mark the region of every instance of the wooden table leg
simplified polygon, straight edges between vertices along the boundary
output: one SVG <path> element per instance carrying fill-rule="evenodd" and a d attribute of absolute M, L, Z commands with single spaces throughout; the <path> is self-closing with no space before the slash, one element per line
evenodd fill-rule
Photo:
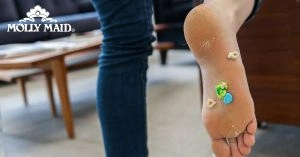
<path fill-rule="evenodd" d="M 67 133 L 69 138 L 72 139 L 74 138 L 74 128 L 72 111 L 70 103 L 69 95 L 68 91 L 67 80 L 67 72 L 65 64 L 64 59 L 65 58 L 61 57 L 57 59 L 54 59 L 51 63 L 51 69 L 53 73 L 57 85 L 58 91 L 60 97 L 62 112 L 64 120 Z"/>
<path fill-rule="evenodd" d="M 25 80 L 26 82 L 25 78 L 19 78 L 16 80 L 18 85 L 19 85 L 22 95 L 25 106 L 28 106 L 27 91 L 26 93 Z"/>
<path fill-rule="evenodd" d="M 52 114 L 53 117 L 57 117 L 57 113 L 55 103 L 53 94 L 52 81 L 52 76 L 50 72 L 46 71 L 45 74 L 46 84 L 48 99 L 49 101 Z"/>

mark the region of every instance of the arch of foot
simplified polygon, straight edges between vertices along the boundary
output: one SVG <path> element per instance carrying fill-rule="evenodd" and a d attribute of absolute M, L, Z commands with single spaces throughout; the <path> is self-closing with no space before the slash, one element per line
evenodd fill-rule
<path fill-rule="evenodd" d="M 228 84 L 224 81 L 220 81 L 215 87 L 215 92 L 217 96 L 218 99 L 223 100 L 221 101 L 225 104 L 223 105 L 230 105 L 233 101 L 233 95 L 227 90 L 229 89 Z M 239 52 L 235 51 L 231 51 L 233 52 L 229 52 L 227 56 L 227 59 L 231 60 L 235 60 L 240 56 Z M 214 99 L 210 98 L 209 97 L 207 101 L 207 105 L 210 109 L 211 108 L 215 107 L 217 103 Z"/>

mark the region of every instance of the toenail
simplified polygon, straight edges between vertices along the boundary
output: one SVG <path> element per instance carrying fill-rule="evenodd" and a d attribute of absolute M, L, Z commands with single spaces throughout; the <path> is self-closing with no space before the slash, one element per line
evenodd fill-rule
<path fill-rule="evenodd" d="M 216 105 L 216 101 L 210 98 L 209 98 L 207 102 L 207 106 L 210 108 L 212 108 Z"/>
<path fill-rule="evenodd" d="M 233 99 L 233 97 L 231 93 L 226 93 L 226 95 L 224 97 L 223 101 L 225 105 L 227 105 L 231 103 L 232 103 Z"/>
<path fill-rule="evenodd" d="M 233 52 L 229 52 L 227 58 L 233 60 L 237 59 L 239 56 L 239 52 L 235 51 L 231 51 Z"/>

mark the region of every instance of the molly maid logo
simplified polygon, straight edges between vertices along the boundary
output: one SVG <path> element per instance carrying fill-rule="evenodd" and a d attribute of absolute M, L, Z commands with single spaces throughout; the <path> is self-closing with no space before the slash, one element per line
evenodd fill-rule
<path fill-rule="evenodd" d="M 38 5 L 35 6 L 35 7 L 28 12 L 26 13 L 27 17 L 19 20 L 19 24 L 8 24 L 7 32 L 73 32 L 75 31 L 70 24 L 57 24 L 57 20 L 50 17 L 49 18 L 50 13 L 45 9 Z"/>

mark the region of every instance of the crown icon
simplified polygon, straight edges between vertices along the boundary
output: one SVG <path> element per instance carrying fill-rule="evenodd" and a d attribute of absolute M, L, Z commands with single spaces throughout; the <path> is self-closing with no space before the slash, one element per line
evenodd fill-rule
<path fill-rule="evenodd" d="M 47 10 L 38 5 L 37 5 L 32 9 L 30 9 L 29 13 L 28 11 L 26 15 L 28 16 L 26 17 L 33 18 L 38 17 L 42 18 L 46 18 L 48 17 L 50 13 L 46 11 Z"/>
<path fill-rule="evenodd" d="M 51 22 L 57 22 L 57 20 L 55 20 L 52 18 L 48 18 L 50 14 L 47 10 L 43 8 L 39 5 L 37 5 L 32 9 L 30 9 L 30 11 L 26 13 L 27 17 L 20 20 L 18 21 L 21 22 L 25 22 L 29 21 L 34 22 L 35 20 L 35 18 L 41 18 L 41 21 L 44 22 L 48 21 Z"/>

